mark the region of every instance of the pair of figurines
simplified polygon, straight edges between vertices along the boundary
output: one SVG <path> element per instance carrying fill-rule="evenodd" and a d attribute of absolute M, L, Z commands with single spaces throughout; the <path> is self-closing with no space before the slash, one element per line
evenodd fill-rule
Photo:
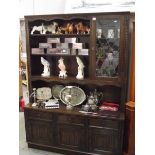
<path fill-rule="evenodd" d="M 76 59 L 78 66 L 78 73 L 76 77 L 77 79 L 82 80 L 84 77 L 84 67 L 85 67 L 81 59 L 77 56 L 76 55 Z M 61 57 L 58 61 L 59 65 L 58 63 L 59 70 L 60 68 L 59 77 L 62 78 L 66 78 L 67 77 L 67 73 L 66 68 L 64 63 L 64 59 L 62 58 Z"/>
<path fill-rule="evenodd" d="M 76 77 L 77 79 L 82 80 L 84 77 L 84 67 L 85 67 L 81 59 L 77 56 L 76 59 L 78 66 L 78 73 Z M 58 66 L 60 70 L 59 73 L 59 77 L 61 78 L 65 78 L 67 77 L 67 73 L 65 64 L 64 63 L 64 59 L 61 57 L 58 61 Z M 50 75 L 50 65 L 48 61 L 42 57 L 41 58 L 41 62 L 44 66 L 44 69 L 42 74 L 41 75 L 45 77 L 51 76 Z"/>

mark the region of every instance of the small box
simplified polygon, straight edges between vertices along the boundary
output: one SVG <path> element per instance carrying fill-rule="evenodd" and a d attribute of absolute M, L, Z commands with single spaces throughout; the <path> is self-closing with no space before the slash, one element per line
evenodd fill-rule
<path fill-rule="evenodd" d="M 78 51 L 78 55 L 88 55 L 88 49 L 79 49 Z"/>
<path fill-rule="evenodd" d="M 56 48 L 61 49 L 68 49 L 69 48 L 68 43 L 57 43 L 56 46 Z"/>
<path fill-rule="evenodd" d="M 72 48 L 75 49 L 82 49 L 82 43 L 73 43 L 73 44 Z"/>
<path fill-rule="evenodd" d="M 52 44 L 48 43 L 39 43 L 39 48 L 52 48 Z"/>
<path fill-rule="evenodd" d="M 60 38 L 47 38 L 47 43 L 60 43 Z"/>
<path fill-rule="evenodd" d="M 31 53 L 34 54 L 44 54 L 44 49 L 42 48 L 31 48 Z"/>
<path fill-rule="evenodd" d="M 77 54 L 76 49 L 71 49 L 71 55 L 76 55 Z"/>
<path fill-rule="evenodd" d="M 61 54 L 70 54 L 70 49 L 62 49 L 61 52 Z"/>
<path fill-rule="evenodd" d="M 76 43 L 76 38 L 65 38 L 65 43 Z"/>
<path fill-rule="evenodd" d="M 47 54 L 55 54 L 59 52 L 61 51 L 56 48 L 47 48 Z"/>
<path fill-rule="evenodd" d="M 56 48 L 60 50 L 61 50 L 61 43 L 56 43 Z"/>
<path fill-rule="evenodd" d="M 64 49 L 68 49 L 69 48 L 68 43 L 61 43 L 61 48 Z"/>

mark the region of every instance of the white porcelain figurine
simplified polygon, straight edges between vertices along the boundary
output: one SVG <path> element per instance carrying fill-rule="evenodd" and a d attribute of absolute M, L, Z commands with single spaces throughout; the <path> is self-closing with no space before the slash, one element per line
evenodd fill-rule
<path fill-rule="evenodd" d="M 31 35 L 36 31 L 39 31 L 41 35 L 42 34 L 43 34 L 44 29 L 44 25 L 43 24 L 39 26 L 35 26 L 32 28 Z"/>
<path fill-rule="evenodd" d="M 56 34 L 56 28 L 58 25 L 58 23 L 57 22 L 53 22 L 53 23 L 47 26 L 44 26 L 43 30 L 43 34 L 46 34 L 47 31 L 53 33 L 51 34 Z"/>
<path fill-rule="evenodd" d="M 78 66 L 78 73 L 76 77 L 77 79 L 82 80 L 84 77 L 84 67 L 85 67 L 81 59 L 77 56 L 76 58 Z"/>
<path fill-rule="evenodd" d="M 66 72 L 67 74 L 66 67 L 64 64 L 64 59 L 61 57 L 58 61 L 59 65 L 58 63 L 59 70 L 60 69 L 59 73 L 59 77 L 62 78 L 66 78 L 67 76 Z"/>
<path fill-rule="evenodd" d="M 44 69 L 42 74 L 40 75 L 45 77 L 47 76 L 50 76 L 50 66 L 49 62 L 42 57 L 41 58 L 41 62 L 43 66 L 44 64 Z"/>

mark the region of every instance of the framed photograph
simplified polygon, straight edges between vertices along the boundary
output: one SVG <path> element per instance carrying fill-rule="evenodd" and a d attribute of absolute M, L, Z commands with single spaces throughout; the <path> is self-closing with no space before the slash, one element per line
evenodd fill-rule
<path fill-rule="evenodd" d="M 78 38 L 65 38 L 65 43 L 76 43 L 76 39 Z"/>
<path fill-rule="evenodd" d="M 60 38 L 47 38 L 47 43 L 60 43 Z"/>
<path fill-rule="evenodd" d="M 82 43 L 73 43 L 73 44 L 72 48 L 75 49 L 82 49 Z"/>
<path fill-rule="evenodd" d="M 52 48 L 52 44 L 48 43 L 39 43 L 39 48 Z"/>
<path fill-rule="evenodd" d="M 61 51 L 56 48 L 47 48 L 47 54 L 52 54 L 61 53 L 59 52 Z"/>
<path fill-rule="evenodd" d="M 32 54 L 44 54 L 44 49 L 42 48 L 32 48 L 31 51 Z"/>
<path fill-rule="evenodd" d="M 78 51 L 78 55 L 88 55 L 88 49 L 79 49 Z"/>

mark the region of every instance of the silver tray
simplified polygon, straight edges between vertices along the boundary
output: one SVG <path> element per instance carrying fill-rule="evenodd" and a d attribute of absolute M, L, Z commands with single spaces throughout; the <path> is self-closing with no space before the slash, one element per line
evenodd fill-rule
<path fill-rule="evenodd" d="M 84 92 L 81 88 L 74 86 L 67 86 L 63 88 L 60 93 L 60 99 L 64 104 L 69 105 L 76 106 L 82 104 L 86 98 L 86 96 Z"/>
<path fill-rule="evenodd" d="M 60 91 L 65 87 L 62 85 L 54 85 L 52 88 L 52 94 L 55 99 L 60 99 Z"/>

